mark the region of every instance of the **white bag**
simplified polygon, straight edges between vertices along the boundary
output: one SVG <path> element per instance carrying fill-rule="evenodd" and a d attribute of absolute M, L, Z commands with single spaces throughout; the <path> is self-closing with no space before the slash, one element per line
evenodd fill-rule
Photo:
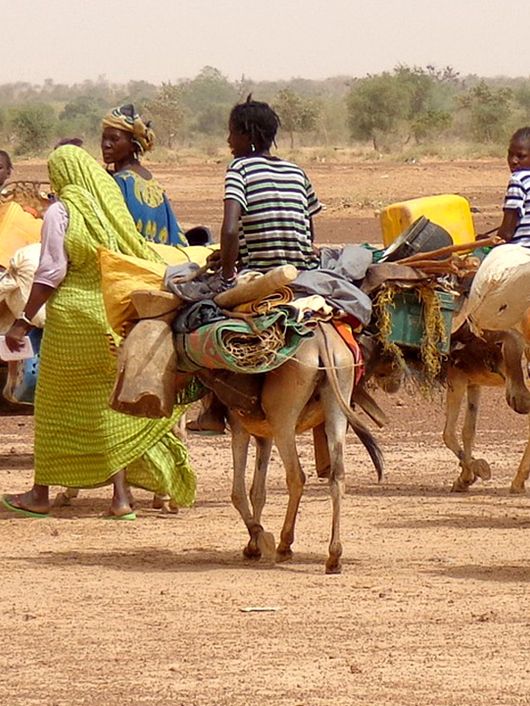
<path fill-rule="evenodd" d="M 32 287 L 34 275 L 38 266 L 40 257 L 40 243 L 34 243 L 23 247 L 16 251 L 10 261 L 8 269 L 0 277 L 0 332 L 7 331 L 15 319 L 19 317 L 24 310 Z M 33 323 L 40 328 L 44 327 L 45 317 L 45 307 L 42 307 L 33 319 Z"/>
<path fill-rule="evenodd" d="M 524 313 L 530 306 L 530 248 L 517 245 L 508 244 L 495 247 L 482 263 L 473 281 L 466 309 L 469 322 L 473 331 L 478 335 L 485 330 L 501 330 L 518 329 Z"/>

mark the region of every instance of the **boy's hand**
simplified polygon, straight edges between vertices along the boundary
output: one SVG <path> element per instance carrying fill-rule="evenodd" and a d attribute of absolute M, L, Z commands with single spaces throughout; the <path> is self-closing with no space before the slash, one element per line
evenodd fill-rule
<path fill-rule="evenodd" d="M 219 270 L 221 265 L 221 254 L 220 250 L 216 250 L 211 253 L 207 258 L 206 263 L 209 269 L 215 272 Z"/>

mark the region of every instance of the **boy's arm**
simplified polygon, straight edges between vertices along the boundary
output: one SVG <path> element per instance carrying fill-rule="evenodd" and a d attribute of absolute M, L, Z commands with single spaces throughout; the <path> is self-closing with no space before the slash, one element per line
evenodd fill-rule
<path fill-rule="evenodd" d="M 518 210 L 514 209 L 505 209 L 502 223 L 497 233 L 499 237 L 503 238 L 506 242 L 510 242 L 512 239 L 520 219 Z"/>
<path fill-rule="evenodd" d="M 242 207 L 240 203 L 233 199 L 225 199 L 224 204 L 224 212 L 223 221 L 221 229 L 220 249 L 221 253 L 221 273 L 223 278 L 229 281 L 236 275 L 235 268 L 239 252 L 239 222 L 242 211 Z"/>

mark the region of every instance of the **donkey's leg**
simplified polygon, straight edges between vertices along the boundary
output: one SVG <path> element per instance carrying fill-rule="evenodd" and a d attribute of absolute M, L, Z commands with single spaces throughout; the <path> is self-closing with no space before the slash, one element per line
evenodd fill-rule
<path fill-rule="evenodd" d="M 525 483 L 529 476 L 530 472 L 530 427 L 529 429 L 529 436 L 526 448 L 525 449 L 516 474 L 511 483 L 510 492 L 514 494 L 523 494 L 525 491 Z M 530 424 L 530 415 L 528 418 Z"/>
<path fill-rule="evenodd" d="M 247 493 L 245 476 L 250 438 L 249 434 L 244 428 L 235 414 L 230 414 L 230 424 L 232 436 L 233 477 L 231 499 L 234 506 L 242 517 L 251 538 L 242 552 L 246 557 L 260 559 L 262 552 L 260 544 L 268 545 L 270 541 L 269 537 L 263 544 L 260 539 L 264 529 L 251 510 Z M 263 463 L 259 464 L 260 452 L 258 447 L 258 456 L 256 461 L 263 473 L 263 490 L 265 485 L 266 467 Z M 260 494 L 260 482 L 254 479 L 256 497 Z M 262 491 L 263 500 L 256 498 L 258 508 L 261 501 L 260 515 L 264 500 L 264 491 Z"/>
<path fill-rule="evenodd" d="M 467 391 L 467 400 L 462 433 L 464 456 L 463 464 L 469 468 L 472 475 L 471 484 L 479 477 L 483 480 L 487 480 L 491 479 L 491 471 L 489 463 L 484 459 L 480 458 L 476 458 L 472 455 L 474 443 L 476 436 L 476 426 L 481 394 L 481 386 L 469 383 Z"/>
<path fill-rule="evenodd" d="M 526 386 L 522 366 L 522 358 L 525 351 L 525 343 L 523 338 L 519 332 L 515 331 L 505 331 L 503 335 L 502 353 L 506 379 L 506 399 L 509 406 L 515 411 L 521 414 L 526 414 L 530 413 L 530 392 Z"/>
<path fill-rule="evenodd" d="M 303 343 L 298 350 L 296 358 L 290 360 L 267 376 L 262 393 L 262 405 L 273 432 L 273 437 L 284 465 L 289 498 L 285 517 L 276 554 L 277 560 L 282 561 L 292 558 L 291 546 L 294 540 L 294 530 L 297 513 L 305 482 L 305 477 L 299 461 L 295 439 L 297 423 L 303 410 L 315 388 L 319 373 L 318 347 L 312 339 Z"/>
<path fill-rule="evenodd" d="M 329 456 L 331 461 L 329 483 L 332 507 L 332 524 L 328 558 L 326 562 L 326 573 L 331 574 L 341 573 L 342 545 L 340 539 L 341 503 L 344 495 L 345 482 L 344 454 L 348 421 L 339 406 L 332 388 L 328 383 L 321 388 L 321 398 L 325 413 L 325 429 L 328 442 Z M 353 377 L 346 368 L 337 366 L 337 378 L 343 398 L 350 400 L 353 384 Z"/>
<path fill-rule="evenodd" d="M 284 561 L 293 557 L 291 547 L 294 540 L 294 533 L 296 518 L 305 482 L 305 477 L 299 461 L 295 440 L 295 425 L 288 427 L 284 427 L 275 433 L 275 441 L 286 471 L 286 482 L 288 490 L 288 503 L 285 517 L 280 536 L 280 542 L 276 551 L 276 557 L 278 561 Z"/>
<path fill-rule="evenodd" d="M 272 439 L 263 437 L 254 437 L 256 445 L 256 456 L 254 472 L 250 493 L 250 499 L 252 507 L 254 521 L 261 527 L 261 516 L 266 500 L 266 480 L 272 447 Z M 262 556 L 268 559 L 274 558 L 275 552 L 275 540 L 273 534 L 262 530 L 257 537 L 258 548 Z"/>
<path fill-rule="evenodd" d="M 456 431 L 458 420 L 463 399 L 468 389 L 468 377 L 461 371 L 455 367 L 449 369 L 445 411 L 445 424 L 443 434 L 443 439 L 446 447 L 454 453 L 459 460 L 462 470 L 452 486 L 451 492 L 465 492 L 474 481 L 475 477 L 465 459 L 465 451 L 458 439 Z M 473 428 L 472 419 L 467 417 L 469 413 L 476 415 L 476 410 L 470 409 L 468 404 L 466 411 L 468 431 Z"/>

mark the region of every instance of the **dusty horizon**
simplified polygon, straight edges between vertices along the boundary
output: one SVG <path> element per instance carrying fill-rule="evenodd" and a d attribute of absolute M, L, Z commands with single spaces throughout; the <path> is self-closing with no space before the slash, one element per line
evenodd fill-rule
<path fill-rule="evenodd" d="M 0 47 L 0 83 L 25 82 L 41 85 L 46 79 L 68 84 L 105 77 L 111 84 L 143 79 L 153 83 L 191 78 L 207 65 L 217 68 L 232 81 L 244 76 L 255 81 L 273 81 L 300 78 L 321 80 L 334 77 L 358 77 L 394 68 L 397 64 L 451 66 L 462 75 L 515 78 L 529 76 L 530 45 L 521 41 L 513 51 L 513 29 L 530 20 L 530 9 L 525 5 L 514 7 L 496 0 L 446 0 L 443 13 L 434 2 L 375 0 L 369 6 L 352 0 L 270 0 L 266 5 L 250 0 L 243 8 L 238 0 L 180 0 L 177 6 L 172 0 L 130 0 L 126 8 L 115 0 L 95 0 L 72 7 L 71 0 L 20 0 L 2 9 L 4 27 L 9 28 Z"/>

